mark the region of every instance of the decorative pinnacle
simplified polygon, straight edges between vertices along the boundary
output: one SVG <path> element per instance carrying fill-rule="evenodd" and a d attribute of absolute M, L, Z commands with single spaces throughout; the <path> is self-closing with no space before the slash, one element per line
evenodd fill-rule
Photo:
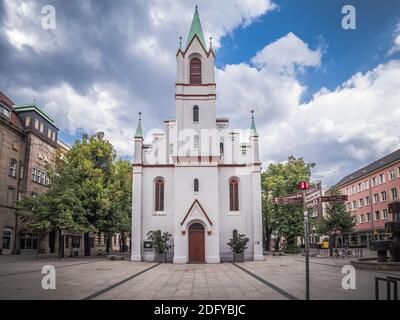
<path fill-rule="evenodd" d="M 210 37 L 210 49 L 212 49 L 212 37 Z"/>
<path fill-rule="evenodd" d="M 142 138 L 143 136 L 141 124 L 141 118 L 142 112 L 140 112 L 138 113 L 139 117 L 139 120 L 137 128 L 135 135 L 135 139 L 137 137 Z"/>
<path fill-rule="evenodd" d="M 258 137 L 258 135 L 255 124 L 254 115 L 254 110 L 251 110 L 251 115 L 252 113 L 251 118 L 252 118 L 251 125 L 251 136 L 256 137 Z"/>
<path fill-rule="evenodd" d="M 180 36 L 179 39 L 180 40 L 179 45 L 179 49 L 182 49 L 182 36 Z"/>

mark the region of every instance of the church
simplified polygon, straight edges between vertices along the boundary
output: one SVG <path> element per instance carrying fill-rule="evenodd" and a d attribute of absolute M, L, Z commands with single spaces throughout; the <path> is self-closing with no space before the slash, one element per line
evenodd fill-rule
<path fill-rule="evenodd" d="M 261 164 L 259 158 L 259 136 L 256 129 L 253 110 L 249 116 L 249 130 L 233 130 L 229 128 L 229 119 L 217 117 L 215 70 L 215 56 L 211 41 L 207 49 L 197 7 L 196 7 L 186 46 L 181 43 L 176 55 L 177 68 L 175 97 L 176 105 L 176 119 L 164 121 L 164 129 L 152 135 L 152 142 L 148 144 L 144 143 L 141 114 L 134 139 L 132 229 L 131 261 L 154 261 L 154 249 L 148 246 L 147 235 L 149 231 L 158 230 L 171 233 L 171 248 L 168 253 L 168 260 L 174 263 L 219 263 L 223 261 L 232 261 L 232 250 L 227 244 L 235 232 L 245 234 L 249 239 L 245 253 L 245 260 L 263 260 L 261 190 Z"/>

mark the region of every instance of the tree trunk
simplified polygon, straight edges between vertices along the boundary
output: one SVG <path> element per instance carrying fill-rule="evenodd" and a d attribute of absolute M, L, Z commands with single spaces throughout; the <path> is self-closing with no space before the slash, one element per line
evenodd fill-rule
<path fill-rule="evenodd" d="M 265 249 L 266 251 L 270 251 L 271 236 L 270 235 L 266 237 L 265 245 Z"/>
<path fill-rule="evenodd" d="M 281 237 L 279 236 L 278 236 L 275 241 L 275 251 L 278 252 L 279 250 L 279 245 Z"/>
<path fill-rule="evenodd" d="M 58 244 L 58 257 L 60 258 L 64 258 L 64 235 L 62 235 L 62 231 L 60 228 L 58 231 L 59 246 Z"/>
<path fill-rule="evenodd" d="M 86 232 L 85 234 L 84 232 L 84 256 L 89 256 L 91 255 L 90 240 L 90 232 Z"/>
<path fill-rule="evenodd" d="M 334 242 L 334 238 L 330 233 L 329 238 L 329 253 L 330 257 L 333 257 L 333 251 L 334 245 L 333 240 Z"/>
<path fill-rule="evenodd" d="M 127 252 L 127 246 L 126 242 L 127 236 L 126 238 L 126 233 L 123 232 L 121 235 L 121 240 L 122 252 Z"/>
<path fill-rule="evenodd" d="M 112 246 L 112 236 L 108 235 L 107 237 L 106 244 L 106 252 L 109 253 L 110 253 L 110 250 Z"/>

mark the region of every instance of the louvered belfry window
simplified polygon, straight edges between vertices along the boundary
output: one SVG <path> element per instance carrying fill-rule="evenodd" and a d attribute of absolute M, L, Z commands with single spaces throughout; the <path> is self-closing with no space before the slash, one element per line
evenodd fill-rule
<path fill-rule="evenodd" d="M 229 187 L 230 205 L 230 211 L 239 211 L 239 196 L 238 191 L 239 193 L 238 186 L 238 180 L 236 179 L 231 179 L 229 183 Z"/>
<path fill-rule="evenodd" d="M 164 182 L 162 179 L 158 179 L 156 182 L 155 189 L 155 211 L 164 211 Z"/>
<path fill-rule="evenodd" d="M 202 82 L 202 70 L 201 61 L 199 58 L 195 57 L 190 60 L 190 84 L 201 84 Z"/>

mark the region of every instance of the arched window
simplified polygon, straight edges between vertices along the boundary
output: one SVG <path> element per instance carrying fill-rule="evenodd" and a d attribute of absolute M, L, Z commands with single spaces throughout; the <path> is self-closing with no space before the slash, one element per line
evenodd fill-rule
<path fill-rule="evenodd" d="M 196 179 L 194 179 L 194 192 L 199 192 L 199 181 L 196 177 Z"/>
<path fill-rule="evenodd" d="M 196 104 L 193 108 L 193 122 L 199 122 L 199 108 Z"/>
<path fill-rule="evenodd" d="M 230 211 L 239 211 L 239 183 L 237 179 L 234 178 L 230 180 L 229 185 L 229 189 L 230 207 Z"/>
<path fill-rule="evenodd" d="M 220 142 L 220 155 L 223 155 L 224 153 L 224 143 L 222 142 Z"/>
<path fill-rule="evenodd" d="M 200 136 L 196 135 L 194 137 L 194 149 L 198 149 L 199 147 L 199 137 Z"/>
<path fill-rule="evenodd" d="M 160 179 L 157 179 L 155 183 L 155 211 L 164 211 L 164 180 Z"/>
<path fill-rule="evenodd" d="M 190 84 L 201 84 L 202 82 L 202 68 L 201 61 L 199 58 L 195 57 L 190 60 Z"/>

